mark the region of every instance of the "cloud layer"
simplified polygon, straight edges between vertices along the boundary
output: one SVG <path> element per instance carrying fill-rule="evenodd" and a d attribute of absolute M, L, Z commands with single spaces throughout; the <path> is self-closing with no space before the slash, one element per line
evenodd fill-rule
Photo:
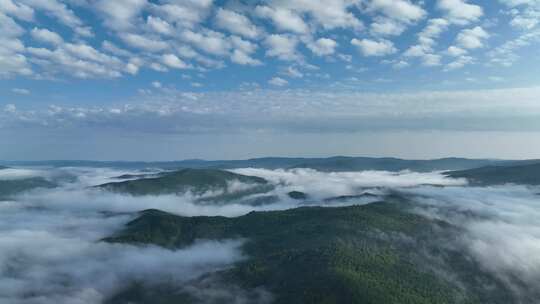
<path fill-rule="evenodd" d="M 251 206 L 240 203 L 218 204 L 201 204 L 191 194 L 135 197 L 107 192 L 89 187 L 109 181 L 113 177 L 138 171 L 103 168 L 42 168 L 38 169 L 1 169 L 1 180 L 18 180 L 30 177 L 41 177 L 61 183 L 60 188 L 34 190 L 0 202 L 0 244 L 3 249 L 0 255 L 0 299 L 13 303 L 98 303 L 135 281 L 143 281 L 147 284 L 172 283 L 186 287 L 186 291 L 197 297 L 205 293 L 187 282 L 207 273 L 226 267 L 246 257 L 241 252 L 242 240 L 202 241 L 182 250 L 169 250 L 152 246 L 140 247 L 129 245 L 101 243 L 100 239 L 117 231 L 140 210 L 155 208 L 185 216 L 206 215 L 239 216 L 252 211 L 281 210 L 308 205 L 317 205 L 330 207 L 372 203 L 383 199 L 388 194 L 399 194 L 408 198 L 414 213 L 448 222 L 465 231 L 456 239 L 444 245 L 467 255 L 486 271 L 495 274 L 524 301 L 538 294 L 537 286 L 540 282 L 540 253 L 540 206 L 537 202 L 539 189 L 516 185 L 480 188 L 467 186 L 467 180 L 447 178 L 440 173 L 390 172 L 373 171 L 329 173 L 309 169 L 273 170 L 246 168 L 233 170 L 238 173 L 263 177 L 277 187 L 266 195 L 276 195 L 279 200 L 262 206 Z M 291 191 L 301 191 L 309 194 L 306 201 L 294 200 L 286 194 Z M 367 193 L 371 194 L 357 199 L 332 201 L 324 199 L 346 195 L 360 195 Z M 215 287 L 217 293 L 221 288 L 218 283 Z M 259 296 L 268 297 L 262 290 Z M 241 296 L 245 291 L 237 290 Z"/>

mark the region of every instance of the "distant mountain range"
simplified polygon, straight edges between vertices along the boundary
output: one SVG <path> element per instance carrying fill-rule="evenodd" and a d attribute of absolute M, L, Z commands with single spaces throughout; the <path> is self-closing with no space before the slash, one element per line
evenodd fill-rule
<path fill-rule="evenodd" d="M 513 184 L 536 185 L 540 185 L 540 163 L 535 163 L 533 164 L 522 164 L 511 166 L 489 166 L 466 170 L 447 172 L 446 175 L 455 178 L 466 178 L 472 186 L 473 185 L 483 186 L 490 185 Z"/>
<path fill-rule="evenodd" d="M 540 160 L 522 160 L 518 161 L 512 160 L 476 159 L 456 158 L 445 158 L 429 160 L 410 160 L 395 158 L 380 158 L 335 156 L 326 158 L 293 158 L 271 157 L 242 160 L 190 160 L 159 162 L 101 161 L 69 160 L 35 161 L 0 161 L 0 165 L 13 166 L 42 166 L 65 167 L 110 167 L 136 169 L 153 168 L 171 169 L 188 168 L 201 168 L 224 169 L 244 168 L 249 167 L 271 169 L 309 168 L 324 171 L 351 171 L 374 170 L 396 171 L 407 170 L 426 172 L 437 170 L 464 170 L 488 166 L 503 166 L 536 163 L 540 163 Z"/>

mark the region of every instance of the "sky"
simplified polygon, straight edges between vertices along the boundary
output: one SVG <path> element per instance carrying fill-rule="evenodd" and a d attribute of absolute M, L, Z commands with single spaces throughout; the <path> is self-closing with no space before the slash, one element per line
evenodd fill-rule
<path fill-rule="evenodd" d="M 452 156 L 502 158 L 539 158 L 540 149 L 540 0 L 438 0 L 424 1 L 402 0 L 269 0 L 265 1 L 161 0 L 0 0 L 0 160 L 80 159 L 109 160 L 171 160 L 191 158 L 232 159 L 265 156 L 309 156 L 351 155 L 429 158 Z"/>

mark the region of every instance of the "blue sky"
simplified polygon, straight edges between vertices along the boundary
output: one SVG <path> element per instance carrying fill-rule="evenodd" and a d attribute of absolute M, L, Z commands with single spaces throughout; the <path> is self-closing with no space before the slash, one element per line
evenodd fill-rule
<path fill-rule="evenodd" d="M 0 158 L 9 159 L 128 159 L 237 158 L 268 155 L 293 155 L 316 156 L 335 154 L 416 157 L 424 158 L 446 156 L 527 158 L 540 155 L 540 144 L 531 144 L 540 134 L 540 0 L 501 0 L 497 1 L 447 0 L 420 1 L 398 0 L 278 0 L 256 1 L 168 0 L 157 1 L 139 0 L 0 0 L 0 136 L 5 144 L 0 151 Z"/>

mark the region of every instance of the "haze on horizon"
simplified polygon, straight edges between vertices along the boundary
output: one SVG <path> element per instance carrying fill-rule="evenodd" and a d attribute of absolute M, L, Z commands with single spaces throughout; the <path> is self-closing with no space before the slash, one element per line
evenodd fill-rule
<path fill-rule="evenodd" d="M 266 156 L 299 156 L 314 157 L 338 155 L 420 158 L 459 157 L 516 159 L 537 158 L 540 153 L 540 0 L 438 0 L 434 1 L 382 0 L 213 1 L 133 0 L 0 0 L 0 160 L 82 159 L 97 160 L 174 160 L 192 158 L 217 159 L 238 159 Z"/>

